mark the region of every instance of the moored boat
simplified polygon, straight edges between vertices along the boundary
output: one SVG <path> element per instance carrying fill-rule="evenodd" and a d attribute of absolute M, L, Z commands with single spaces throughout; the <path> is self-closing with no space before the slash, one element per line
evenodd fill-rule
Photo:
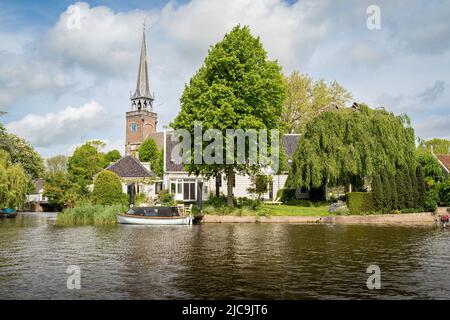
<path fill-rule="evenodd" d="M 157 207 L 144 207 L 132 208 L 126 213 L 122 213 L 118 214 L 118 222 L 121 224 L 154 225 L 188 225 L 192 224 L 192 216 L 179 215 L 177 207 Z"/>
<path fill-rule="evenodd" d="M 17 215 L 17 211 L 15 209 L 9 208 L 5 208 L 0 210 L 0 217 L 7 218 L 15 218 Z"/>

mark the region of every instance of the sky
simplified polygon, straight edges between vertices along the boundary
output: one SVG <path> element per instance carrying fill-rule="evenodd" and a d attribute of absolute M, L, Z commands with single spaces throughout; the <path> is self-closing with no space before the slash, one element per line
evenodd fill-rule
<path fill-rule="evenodd" d="M 219 41 L 237 24 L 248 25 L 255 36 L 259 36 L 271 60 L 277 60 L 286 75 L 296 70 L 327 81 L 338 81 L 353 94 L 354 101 L 367 103 L 370 107 L 383 107 L 397 114 L 408 113 L 417 136 L 427 140 L 434 137 L 450 139 L 450 1 L 370 0 L 314 0 L 262 0 L 120 1 L 90 1 L 76 2 L 63 0 L 31 1 L 1 0 L 0 5 L 0 110 L 8 112 L 0 120 L 8 130 L 29 140 L 44 157 L 70 153 L 86 140 L 99 139 L 107 143 L 106 150 L 117 149 L 124 154 L 125 112 L 131 110 L 130 92 L 135 90 L 144 18 L 147 25 L 147 49 L 151 92 L 155 94 L 154 111 L 158 113 L 158 129 L 170 123 L 179 111 L 179 100 L 185 85 L 203 62 L 210 46 Z M 374 16 L 373 3 L 379 10 L 379 26 L 373 29 Z"/>

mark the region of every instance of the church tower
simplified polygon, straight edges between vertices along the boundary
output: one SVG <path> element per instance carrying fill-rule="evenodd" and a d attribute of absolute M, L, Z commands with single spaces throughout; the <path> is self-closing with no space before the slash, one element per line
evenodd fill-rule
<path fill-rule="evenodd" d="M 145 23 L 143 29 L 143 35 L 137 81 L 135 93 L 130 97 L 131 101 L 131 111 L 126 112 L 126 130 L 125 151 L 126 155 L 136 155 L 137 151 L 140 146 L 148 137 L 152 133 L 156 132 L 157 120 L 157 114 L 153 112 L 153 104 L 154 98 L 151 94 L 149 88 L 148 72 L 146 50 Z"/>

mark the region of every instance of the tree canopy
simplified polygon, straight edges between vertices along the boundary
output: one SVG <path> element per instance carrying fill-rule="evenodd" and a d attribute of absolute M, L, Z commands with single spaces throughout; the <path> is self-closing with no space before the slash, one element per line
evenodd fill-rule
<path fill-rule="evenodd" d="M 29 178 L 25 171 L 19 163 L 12 163 L 10 156 L 6 151 L 0 150 L 0 208 L 21 208 L 24 202 Z"/>
<path fill-rule="evenodd" d="M 220 130 L 224 137 L 227 129 L 278 129 L 285 95 L 280 65 L 275 61 L 269 61 L 265 50 L 259 38 L 254 37 L 247 26 L 242 27 L 238 25 L 231 30 L 220 42 L 212 46 L 203 64 L 186 86 L 181 99 L 181 109 L 171 126 L 175 129 L 187 129 L 192 136 L 194 132 L 194 121 L 201 121 L 203 130 L 212 129 Z M 233 204 L 232 197 L 232 183 L 235 173 L 247 173 L 258 170 L 259 166 L 251 166 L 247 164 L 205 164 L 194 164 L 191 157 L 191 162 L 185 166 L 186 170 L 191 173 L 212 176 L 225 173 L 228 181 L 227 202 L 230 208 Z M 202 145 L 203 150 L 208 146 Z"/>
<path fill-rule="evenodd" d="M 449 154 L 450 152 L 450 141 L 445 139 L 435 138 L 427 141 L 423 140 L 420 141 L 419 146 L 420 149 L 424 149 L 430 151 L 431 151 L 435 154 Z"/>
<path fill-rule="evenodd" d="M 111 150 L 105 154 L 105 159 L 108 165 L 109 163 L 115 162 L 121 158 L 121 155 L 119 151 L 117 150 Z"/>
<path fill-rule="evenodd" d="M 303 133 L 308 122 L 318 115 L 332 106 L 341 107 L 345 107 L 352 97 L 351 93 L 341 86 L 338 82 L 334 81 L 328 84 L 322 79 L 315 81 L 308 75 L 299 73 L 298 71 L 295 71 L 288 76 L 284 78 L 284 83 L 286 90 L 286 96 L 282 116 L 282 123 L 286 133 Z"/>
<path fill-rule="evenodd" d="M 46 160 L 46 172 L 53 173 L 60 172 L 64 173 L 67 172 L 67 165 L 68 157 L 64 155 L 57 155 Z"/>
<path fill-rule="evenodd" d="M 33 179 L 40 177 L 44 172 L 44 163 L 42 157 L 36 152 L 34 148 L 30 143 L 23 139 L 13 134 L 4 133 L 2 137 L 0 135 L 1 142 L 0 146 L 0 150 L 3 150 L 9 153 L 10 157 L 12 163 L 16 164 L 20 164 L 29 176 Z"/>
<path fill-rule="evenodd" d="M 163 175 L 163 154 L 157 147 L 156 142 L 152 139 L 146 139 L 142 144 L 139 149 L 139 160 L 143 162 L 149 162 L 153 173 L 160 177 Z"/>
<path fill-rule="evenodd" d="M 409 124 L 409 119 L 405 116 L 397 116 L 383 110 L 373 110 L 362 104 L 359 109 L 347 108 L 341 110 L 325 112 L 307 124 L 305 132 L 296 151 L 287 183 L 288 187 L 297 188 L 303 187 L 307 188 L 331 185 L 346 185 L 363 186 L 365 178 L 378 174 L 384 171 L 389 174 L 394 174 L 398 168 L 405 167 L 415 168 L 416 152 L 414 140 L 414 131 Z"/>
<path fill-rule="evenodd" d="M 73 180 L 77 183 L 84 189 L 91 183 L 93 176 L 102 170 L 105 166 L 105 161 L 104 154 L 102 153 L 94 146 L 88 142 L 83 145 L 76 148 L 72 156 L 68 157 L 68 171 Z"/>

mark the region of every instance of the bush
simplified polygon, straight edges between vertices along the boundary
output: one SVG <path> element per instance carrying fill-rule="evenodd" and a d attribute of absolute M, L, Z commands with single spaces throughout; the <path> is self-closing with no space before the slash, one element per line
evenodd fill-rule
<path fill-rule="evenodd" d="M 439 192 L 438 190 L 439 198 L 439 205 L 444 206 L 450 206 L 450 178 L 449 176 L 439 187 Z"/>
<path fill-rule="evenodd" d="M 84 203 L 74 208 L 65 209 L 62 213 L 58 214 L 56 222 L 59 225 L 82 225 L 91 224 L 100 225 L 113 224 L 117 223 L 117 218 L 116 213 L 124 212 L 128 209 L 126 205 L 112 205 L 106 206 L 95 204 Z"/>
<path fill-rule="evenodd" d="M 373 197 L 372 193 L 366 192 L 351 192 L 347 194 L 348 202 L 348 207 L 351 214 L 360 214 L 366 212 L 370 212 L 374 210 L 373 203 Z"/>
<path fill-rule="evenodd" d="M 335 209 L 334 213 L 336 213 L 338 215 L 349 215 L 350 213 L 350 212 L 349 208 L 345 207 L 339 207 Z"/>
<path fill-rule="evenodd" d="M 162 204 L 160 205 L 173 206 L 175 203 L 174 198 L 174 194 L 169 193 L 169 191 L 164 189 L 163 191 L 162 189 L 158 195 L 157 203 Z"/>
<path fill-rule="evenodd" d="M 277 197 L 280 198 L 281 201 L 285 203 L 289 203 L 288 202 L 296 199 L 295 195 L 296 191 L 296 189 L 279 189 L 277 193 Z"/>
<path fill-rule="evenodd" d="M 120 177 L 116 174 L 108 170 L 104 170 L 96 176 L 94 181 L 93 200 L 94 204 L 107 205 L 121 204 L 123 205 L 127 203 L 127 195 L 122 192 L 122 185 Z"/>

